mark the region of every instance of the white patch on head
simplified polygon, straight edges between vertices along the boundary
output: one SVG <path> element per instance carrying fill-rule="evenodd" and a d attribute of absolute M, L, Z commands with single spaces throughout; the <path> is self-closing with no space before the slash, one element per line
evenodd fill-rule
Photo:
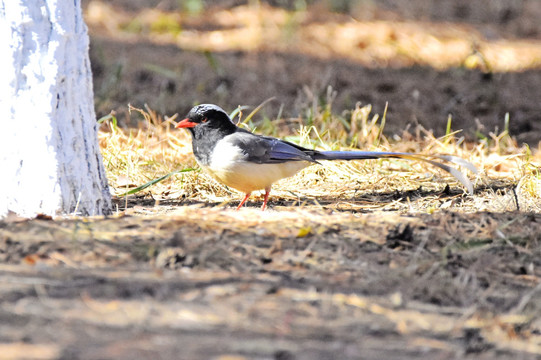
<path fill-rule="evenodd" d="M 194 111 L 198 114 L 204 117 L 207 112 L 212 111 L 220 112 L 229 117 L 225 111 L 220 107 L 216 105 L 212 104 L 202 104 L 195 107 L 190 112 Z"/>
<path fill-rule="evenodd" d="M 291 161 L 282 163 L 262 164 L 247 161 L 247 155 L 238 147 L 226 141 L 221 141 L 217 143 L 212 154 L 209 165 L 202 167 L 222 183 L 245 193 L 268 188 L 275 182 L 283 178 L 289 177 L 295 174 L 300 170 L 311 164 L 305 161 Z"/>

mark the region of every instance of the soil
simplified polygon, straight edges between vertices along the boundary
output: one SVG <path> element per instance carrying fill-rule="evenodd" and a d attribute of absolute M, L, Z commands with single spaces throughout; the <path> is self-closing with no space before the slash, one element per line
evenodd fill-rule
<path fill-rule="evenodd" d="M 541 38 L 541 25 L 537 20 L 541 14 L 541 5 L 531 1 L 524 1 L 522 6 L 484 1 L 475 2 L 458 1 L 452 6 L 444 6 L 441 2 L 420 0 L 407 2 L 383 1 L 370 16 L 361 8 L 350 16 L 333 14 L 315 5 L 298 28 L 316 25 L 327 26 L 329 32 L 343 23 L 356 25 L 367 17 L 378 31 L 391 34 L 375 40 L 368 35 L 360 39 L 354 56 L 333 52 L 332 48 L 305 33 L 299 40 L 288 45 L 263 42 L 257 50 L 247 50 L 234 44 L 222 51 L 205 51 L 205 47 L 192 51 L 181 48 L 167 38 L 120 36 L 103 29 L 103 19 L 91 26 L 91 62 L 95 78 L 96 105 L 98 118 L 114 110 L 125 125 L 136 125 L 126 113 L 128 103 L 140 108 L 146 105 L 162 114 L 184 116 L 195 103 L 213 102 L 230 111 L 241 105 L 255 107 L 271 97 L 275 99 L 262 109 L 258 118 L 296 117 L 314 105 L 331 104 L 335 114 L 354 109 L 356 104 L 371 105 L 375 114 L 382 115 L 387 107 L 385 132 L 389 135 L 398 134 L 419 124 L 441 136 L 445 133 L 448 119 L 452 117 L 452 127 L 472 139 L 504 130 L 506 115 L 509 120 L 509 132 L 520 142 L 536 147 L 541 139 L 541 103 L 539 99 L 541 76 L 541 57 L 537 56 L 534 65 L 513 71 L 497 70 L 500 57 L 505 59 L 506 43 L 518 42 L 519 53 L 506 56 L 519 58 L 528 54 L 528 46 Z M 435 36 L 440 43 L 452 42 L 454 36 L 468 48 L 457 57 L 452 46 L 433 51 L 446 51 L 424 57 L 415 52 L 428 52 L 423 46 L 407 48 L 408 43 L 396 49 L 400 31 L 414 34 L 418 32 L 429 39 Z M 239 2 L 220 1 L 209 7 L 208 13 L 184 23 L 185 32 L 229 28 L 215 23 L 217 17 L 230 15 L 218 12 Z M 481 56 L 487 64 L 471 69 L 464 65 L 480 46 L 477 41 L 496 46 L 502 44 L 501 54 L 493 55 L 494 65 Z M 128 18 L 147 8 L 152 1 L 114 1 Z M 378 46 L 394 53 L 395 57 L 378 56 Z M 176 2 L 160 1 L 160 9 L 174 9 Z M 240 14 L 238 21 L 259 15 L 249 12 Z M 371 56 L 359 51 L 358 47 L 365 47 Z M 329 97 L 329 89 L 336 93 Z"/>
<path fill-rule="evenodd" d="M 12 217 L 0 222 L 0 358 L 13 359 L 362 359 L 541 359 L 541 215 L 521 212 L 487 213 L 481 212 L 461 213 L 438 210 L 432 214 L 412 214 L 389 211 L 361 211 L 333 206 L 333 199 L 320 199 L 320 206 L 293 207 L 280 203 L 264 213 L 252 206 L 237 212 L 214 205 L 179 201 L 118 203 L 119 213 L 106 218 L 24 219 Z M 183 114 L 196 102 L 213 102 L 230 109 L 247 104 L 255 106 L 271 96 L 277 99 L 262 111 L 266 115 L 295 116 L 313 100 L 324 102 L 329 84 L 337 92 L 332 111 L 350 110 L 357 101 L 372 104 L 375 113 L 382 114 L 388 101 L 387 130 L 390 135 L 418 122 L 438 133 L 444 132 L 449 112 L 453 114 L 453 128 L 463 128 L 468 136 L 502 127 L 505 113 L 510 113 L 510 131 L 517 139 L 537 146 L 541 132 L 540 117 L 541 70 L 493 73 L 462 68 L 438 69 L 428 66 L 369 67 L 344 58 L 325 58 L 279 51 L 229 51 L 209 54 L 146 41 L 120 41 L 91 26 L 91 51 L 98 117 L 115 110 L 122 124 L 134 125 L 127 114 L 127 103 L 142 107 L 145 103 L 162 114 Z M 541 33 L 529 13 L 501 3 L 498 12 L 484 2 L 456 1 L 454 7 L 420 0 L 408 2 L 382 1 L 377 16 L 418 21 L 468 22 L 484 29 L 495 29 L 509 38 L 538 39 Z M 177 1 L 109 1 L 126 12 L 156 6 L 166 10 L 175 9 Z M 225 8 L 239 5 L 237 1 L 218 1 L 215 6 Z M 182 70 L 179 78 L 163 69 Z M 320 13 L 318 19 L 343 15 Z"/>
<path fill-rule="evenodd" d="M 0 223 L 0 264 L 2 303 L 0 333 L 1 342 L 20 344 L 20 351 L 10 358 L 23 358 L 26 351 L 42 350 L 52 356 L 39 358 L 129 359 L 134 358 L 227 359 L 413 359 L 424 358 L 539 359 L 541 302 L 538 297 L 541 262 L 541 216 L 522 214 L 470 214 L 442 213 L 411 216 L 388 213 L 357 214 L 306 208 L 298 211 L 284 206 L 263 214 L 254 207 L 237 212 L 194 205 L 179 206 L 164 204 L 161 214 L 149 215 L 150 209 L 136 206 L 117 218 L 57 220 L 40 219 Z"/>

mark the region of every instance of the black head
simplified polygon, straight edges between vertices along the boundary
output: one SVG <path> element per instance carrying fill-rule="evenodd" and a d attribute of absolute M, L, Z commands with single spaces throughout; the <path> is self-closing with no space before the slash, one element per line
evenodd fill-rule
<path fill-rule="evenodd" d="M 187 128 L 193 134 L 197 133 L 202 134 L 206 132 L 212 132 L 217 130 L 226 134 L 234 132 L 236 129 L 236 125 L 231 120 L 228 115 L 223 109 L 216 105 L 210 104 L 201 104 L 192 108 L 184 120 L 180 121 L 176 126 L 176 128 Z"/>

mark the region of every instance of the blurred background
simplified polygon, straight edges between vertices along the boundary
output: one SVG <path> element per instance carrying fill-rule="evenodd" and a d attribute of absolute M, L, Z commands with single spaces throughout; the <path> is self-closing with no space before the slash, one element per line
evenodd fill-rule
<path fill-rule="evenodd" d="M 216 103 L 229 112 L 241 105 L 255 107 L 269 98 L 274 98 L 255 116 L 260 119 L 308 117 L 317 108 L 343 115 L 359 106 L 371 104 L 373 113 L 382 115 L 388 103 L 385 132 L 398 134 L 419 124 L 441 135 L 445 133 L 449 117 L 455 130 L 462 129 L 469 139 L 500 130 L 507 126 L 519 143 L 525 142 L 537 147 L 541 136 L 541 0 L 379 0 L 295 0 L 291 1 L 189 0 L 115 0 L 109 1 L 83 0 L 85 18 L 91 37 L 91 58 L 97 116 L 102 117 L 114 111 L 122 125 L 135 126 L 139 118 L 128 115 L 128 104 L 141 108 L 146 106 L 162 114 L 183 116 L 196 103 Z"/>

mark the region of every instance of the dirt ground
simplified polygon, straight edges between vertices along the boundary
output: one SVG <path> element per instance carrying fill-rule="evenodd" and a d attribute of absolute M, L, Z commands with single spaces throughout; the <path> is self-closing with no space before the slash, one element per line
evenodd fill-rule
<path fill-rule="evenodd" d="M 0 345 L 3 358 L 23 358 L 28 354 L 39 354 L 34 358 L 137 359 L 444 359 L 467 358 L 492 359 L 539 359 L 541 343 L 540 258 L 541 216 L 532 214 L 446 213 L 414 216 L 380 212 L 364 214 L 305 208 L 297 211 L 285 206 L 263 214 L 254 208 L 236 212 L 212 207 L 164 205 L 165 213 L 151 216 L 145 207 L 134 207 L 123 216 L 104 219 L 42 220 L 3 222 L 0 230 L 1 286 L 2 300 L 0 338 L 11 345 Z"/>
<path fill-rule="evenodd" d="M 476 131 L 484 134 L 505 128 L 505 115 L 509 113 L 509 131 L 521 143 L 526 142 L 536 148 L 541 138 L 541 103 L 538 98 L 541 79 L 541 26 L 538 20 L 541 15 L 541 7 L 537 1 L 458 1 L 452 2 L 420 0 L 407 2 L 383 1 L 370 10 L 360 7 L 349 14 L 331 14 L 317 2 L 308 13 L 299 19 L 268 7 L 257 10 L 234 7 L 235 1 L 214 2 L 204 14 L 184 22 L 179 40 L 145 30 L 150 19 L 162 19 L 163 13 L 145 13 L 150 3 L 159 3 L 156 8 L 164 10 L 175 8 L 174 1 L 113 1 L 120 6 L 93 5 L 88 17 L 92 36 L 91 58 L 95 79 L 96 104 L 98 117 L 108 114 L 113 108 L 125 122 L 128 102 L 141 109 L 145 103 L 162 114 L 183 116 L 195 103 L 213 102 L 230 111 L 240 105 L 256 106 L 268 98 L 276 98 L 260 112 L 265 116 L 295 117 L 315 104 L 329 103 L 329 86 L 336 92 L 332 104 L 335 113 L 353 109 L 356 103 L 371 104 L 375 113 L 381 115 L 388 104 L 385 132 L 390 135 L 420 123 L 440 136 L 444 134 L 449 115 L 454 129 L 462 129 L 471 140 L 477 138 Z M 108 30 L 112 24 L 129 29 L 134 22 L 144 29 L 136 35 Z M 271 30 L 279 26 L 287 28 L 288 15 L 297 35 L 274 34 Z M 249 33 L 254 28 L 263 34 L 250 45 Z M 213 37 L 223 38 L 223 43 L 212 42 Z"/>
<path fill-rule="evenodd" d="M 217 206 L 180 199 L 159 202 L 134 198 L 125 209 L 124 199 L 115 201 L 119 211 L 109 218 L 24 219 L 12 218 L 0 222 L 0 359 L 380 359 L 541 359 L 541 214 L 519 212 L 459 212 L 437 209 L 431 214 L 359 209 L 341 205 L 331 198 L 318 197 L 318 204 L 296 207 L 276 202 L 267 213 L 250 206 L 238 212 Z M 121 124 L 135 125 L 127 114 L 127 103 L 142 107 L 144 103 L 164 114 L 184 113 L 196 102 L 213 102 L 231 110 L 240 105 L 256 106 L 273 95 L 277 99 L 262 110 L 265 115 L 295 116 L 312 103 L 329 101 L 328 85 L 336 91 L 332 111 L 350 110 L 357 102 L 373 104 L 374 112 L 382 114 L 387 102 L 389 106 L 386 130 L 390 135 L 418 122 L 443 134 L 449 113 L 453 114 L 453 129 L 464 128 L 467 137 L 503 128 L 505 114 L 509 112 L 511 135 L 536 147 L 541 137 L 541 69 L 532 67 L 522 71 L 498 72 L 460 66 L 444 68 L 414 62 L 407 56 L 385 66 L 333 55 L 323 56 L 271 47 L 255 50 L 230 50 L 208 53 L 142 37 L 114 36 L 89 18 L 97 113 L 99 117 L 115 110 Z M 539 41 L 541 30 L 536 17 L 541 11 L 534 1 L 506 2 L 434 1 L 388 1 L 381 1 L 370 14 L 339 0 L 344 14 L 329 13 L 330 5 L 310 4 L 309 24 L 348 19 L 435 23 L 452 26 L 465 23 L 491 39 Z M 149 8 L 176 10 L 177 1 L 110 0 L 119 18 Z M 457 193 L 427 193 L 420 190 L 407 195 L 411 197 L 435 196 L 440 201 L 462 201 Z M 196 20 L 186 22 L 184 30 L 216 29 L 223 25 Z M 242 1 L 216 1 L 208 13 L 236 8 Z M 390 189 L 388 194 L 375 194 L 370 200 L 393 203 L 399 195 Z M 510 183 L 491 190 L 511 193 L 514 185 Z"/>

